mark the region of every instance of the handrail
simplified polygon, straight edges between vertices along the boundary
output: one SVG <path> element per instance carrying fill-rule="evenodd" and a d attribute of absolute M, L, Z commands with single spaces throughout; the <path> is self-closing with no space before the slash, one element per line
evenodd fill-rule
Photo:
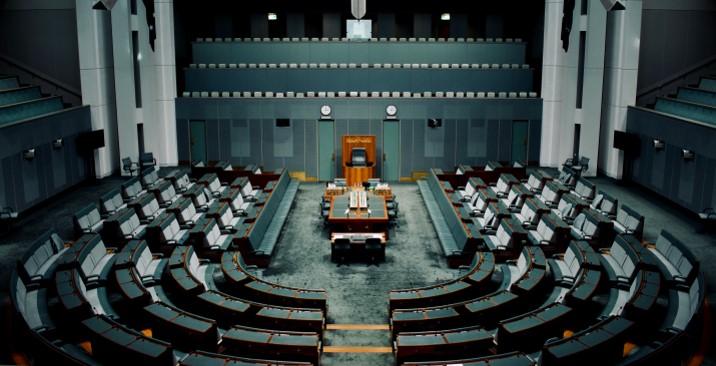
<path fill-rule="evenodd" d="M 668 85 L 680 79 L 682 79 L 692 73 L 711 64 L 712 63 L 716 62 L 716 54 L 707 59 L 683 70 L 667 79 L 662 80 L 641 90 L 637 90 L 637 100 L 651 93 L 663 88 Z"/>
<path fill-rule="evenodd" d="M 0 54 L 0 60 L 4 61 L 10 65 L 30 74 L 34 77 L 42 80 L 49 83 L 56 88 L 63 90 L 76 97 L 81 99 L 82 97 L 81 91 L 58 80 L 32 68 L 22 64 L 18 61 L 6 55 Z"/>

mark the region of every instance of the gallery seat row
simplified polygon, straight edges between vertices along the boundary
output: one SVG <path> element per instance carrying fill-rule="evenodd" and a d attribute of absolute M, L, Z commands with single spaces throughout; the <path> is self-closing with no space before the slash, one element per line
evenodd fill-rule
<path fill-rule="evenodd" d="M 182 93 L 182 97 L 187 98 L 297 98 L 409 98 L 440 98 L 475 99 L 538 98 L 538 92 L 517 91 L 513 92 L 453 91 L 423 91 L 419 92 L 403 91 L 307 91 L 288 91 L 284 92 L 264 91 L 186 91 Z"/>
<path fill-rule="evenodd" d="M 259 38 L 255 37 L 251 38 L 197 38 L 195 42 L 284 42 L 305 42 L 309 41 L 314 42 L 326 42 L 349 41 L 349 38 L 327 37 L 297 37 L 271 38 L 267 37 Z M 514 42 L 521 43 L 523 39 L 517 38 L 464 38 L 460 37 L 456 38 L 398 38 L 392 37 L 390 38 L 382 37 L 380 38 L 370 38 L 366 41 L 379 42 L 499 42 L 503 42 L 510 43 Z M 360 40 L 356 42 L 362 42 Z"/>

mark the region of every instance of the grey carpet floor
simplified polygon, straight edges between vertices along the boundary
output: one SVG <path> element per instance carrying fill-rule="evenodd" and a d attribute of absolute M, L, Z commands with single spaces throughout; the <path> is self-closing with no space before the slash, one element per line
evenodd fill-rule
<path fill-rule="evenodd" d="M 263 278 L 286 285 L 326 289 L 329 297 L 328 322 L 342 324 L 388 324 L 388 290 L 421 286 L 451 279 L 457 276 L 459 272 L 448 268 L 438 241 L 417 186 L 413 184 L 394 184 L 392 187 L 400 208 L 398 224 L 391 232 L 385 262 L 378 265 L 359 263 L 338 266 L 330 261 L 330 245 L 328 231 L 319 215 L 319 202 L 324 189 L 323 184 L 310 184 L 303 183 L 300 187 L 293 207 L 279 239 L 280 243 L 269 268 L 263 271 Z M 390 346 L 390 331 L 335 331 L 327 330 L 325 334 L 325 344 L 333 346 Z M 325 354 L 322 358 L 322 365 L 393 365 L 393 354 L 350 353 Z"/>

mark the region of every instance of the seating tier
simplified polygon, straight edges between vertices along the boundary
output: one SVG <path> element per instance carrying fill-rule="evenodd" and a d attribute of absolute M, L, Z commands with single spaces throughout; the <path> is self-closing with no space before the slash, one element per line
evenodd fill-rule
<path fill-rule="evenodd" d="M 198 63 L 316 63 L 429 63 L 509 63 L 524 63 L 526 55 L 526 44 L 514 42 L 510 43 L 484 42 L 300 42 L 193 42 L 192 47 L 192 61 Z"/>
<path fill-rule="evenodd" d="M 498 92 L 518 92 L 532 90 L 533 71 L 529 69 L 388 69 L 384 68 L 326 69 L 288 69 L 270 68 L 252 69 L 246 68 L 224 69 L 192 69 L 185 69 L 187 91 L 234 91 L 239 84 L 243 90 L 283 92 L 288 91 L 298 92 L 317 91 L 333 92 L 362 90 L 366 91 L 383 90 L 397 90 L 403 92 L 444 91 L 467 91 L 480 90 Z"/>

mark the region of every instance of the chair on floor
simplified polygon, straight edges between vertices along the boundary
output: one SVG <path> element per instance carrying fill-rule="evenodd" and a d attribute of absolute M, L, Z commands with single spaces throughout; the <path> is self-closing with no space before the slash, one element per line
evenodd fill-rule
<path fill-rule="evenodd" d="M 131 158 L 127 157 L 122 159 L 122 163 L 123 171 L 130 174 L 130 176 L 133 176 L 135 172 L 138 172 L 140 167 L 138 163 L 137 162 L 133 162 L 132 163 Z"/>
<path fill-rule="evenodd" d="M 350 240 L 347 238 L 340 238 L 335 240 L 331 248 L 331 258 L 334 262 L 338 261 L 340 263 L 344 263 L 347 256 L 350 250 Z"/>
<path fill-rule="evenodd" d="M 385 257 L 385 249 L 381 242 L 379 238 L 367 238 L 365 244 L 365 250 L 367 255 L 370 259 L 372 264 L 377 262 L 375 261 L 384 261 Z"/>
<path fill-rule="evenodd" d="M 156 166 L 156 160 L 153 156 L 153 152 L 146 152 L 141 154 L 139 163 L 141 170 L 143 170 L 147 168 L 154 167 Z"/>
<path fill-rule="evenodd" d="M 389 202 L 386 206 L 388 210 L 388 214 L 389 222 L 392 225 L 398 226 L 398 219 L 397 221 L 399 210 L 399 206 L 398 202 L 393 200 Z"/>

